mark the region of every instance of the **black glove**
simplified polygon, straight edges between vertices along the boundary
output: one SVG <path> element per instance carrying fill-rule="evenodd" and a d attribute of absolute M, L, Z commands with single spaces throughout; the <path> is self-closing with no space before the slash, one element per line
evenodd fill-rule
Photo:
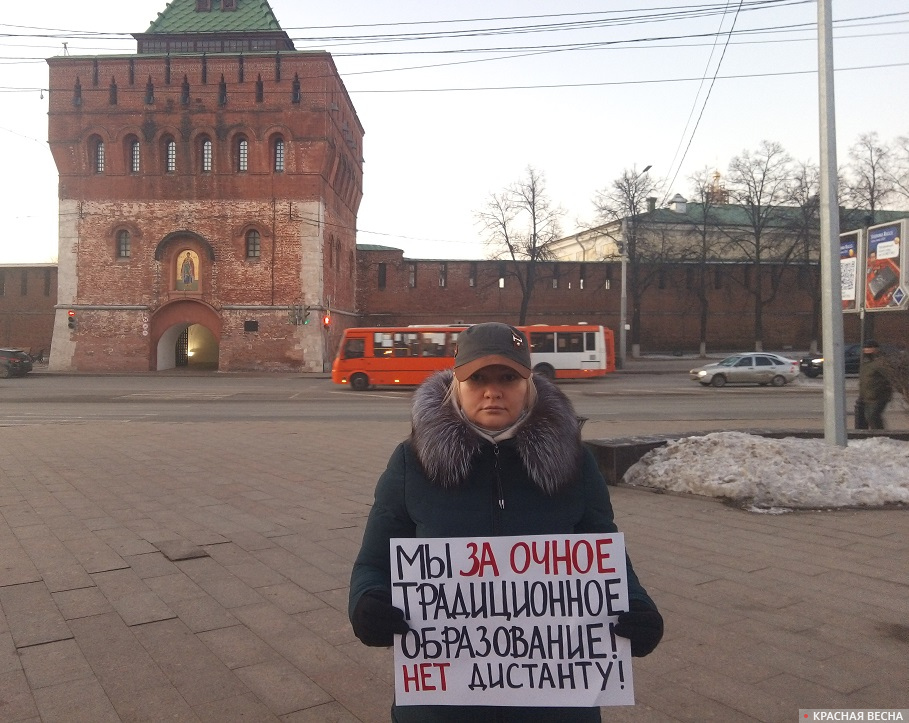
<path fill-rule="evenodd" d="M 387 647 L 393 645 L 395 633 L 401 634 L 405 633 L 410 629 L 405 621 L 403 612 L 391 604 L 391 595 L 387 590 L 373 589 L 364 593 L 357 602 L 351 617 L 352 626 L 355 634 L 365 645 L 379 647 Z"/>
<path fill-rule="evenodd" d="M 619 613 L 617 623 L 614 627 L 615 634 L 627 638 L 631 641 L 631 653 L 633 657 L 642 657 L 647 655 L 655 649 L 662 638 L 664 625 L 662 617 L 656 609 L 644 601 L 638 600 L 630 600 L 630 611 Z"/>

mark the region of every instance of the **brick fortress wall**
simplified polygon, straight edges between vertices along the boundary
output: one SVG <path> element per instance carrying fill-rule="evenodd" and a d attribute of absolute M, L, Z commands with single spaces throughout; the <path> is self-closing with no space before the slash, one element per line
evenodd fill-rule
<path fill-rule="evenodd" d="M 400 250 L 360 250 L 358 254 L 358 307 L 361 311 L 359 322 L 362 326 L 468 323 L 496 320 L 518 324 L 522 292 L 509 261 L 446 261 L 407 259 Z M 618 331 L 620 318 L 621 264 L 609 262 L 583 263 L 559 262 L 541 264 L 528 312 L 527 323 L 599 323 Z M 644 294 L 641 309 L 641 350 L 645 352 L 697 352 L 700 338 L 699 303 L 692 285 L 692 272 L 682 264 L 652 274 L 652 282 Z M 754 349 L 754 301 L 747 285 L 748 264 L 727 263 L 710 267 L 708 351 Z M 821 324 L 806 282 L 806 271 L 794 266 L 785 270 L 775 301 L 764 308 L 764 349 L 807 351 Z M 866 314 L 871 332 L 880 338 L 903 341 L 909 337 L 909 312 Z M 844 334 L 847 342 L 859 341 L 859 319 L 855 313 L 844 315 Z M 627 317 L 631 321 L 631 302 L 629 298 Z M 384 287 L 379 286 L 384 273 Z"/>

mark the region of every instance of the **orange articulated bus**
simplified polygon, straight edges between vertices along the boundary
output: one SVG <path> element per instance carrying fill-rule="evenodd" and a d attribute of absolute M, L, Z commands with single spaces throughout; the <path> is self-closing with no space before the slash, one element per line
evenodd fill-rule
<path fill-rule="evenodd" d="M 467 325 L 437 326 L 422 326 L 351 328 L 346 329 L 332 367 L 332 381 L 362 391 L 374 386 L 399 386 L 418 385 L 435 372 L 453 366 L 458 335 Z M 615 369 L 613 332 L 607 327 L 583 324 L 571 325 L 538 325 L 519 327 L 529 339 L 534 373 L 552 379 L 580 379 L 604 376 Z"/>

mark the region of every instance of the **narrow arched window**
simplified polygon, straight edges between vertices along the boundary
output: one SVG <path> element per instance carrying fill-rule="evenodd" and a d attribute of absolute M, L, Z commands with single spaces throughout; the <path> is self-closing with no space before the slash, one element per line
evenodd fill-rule
<path fill-rule="evenodd" d="M 140 170 L 141 153 L 139 140 L 135 138 L 131 140 L 129 147 L 130 151 L 129 167 L 131 173 L 138 173 Z"/>
<path fill-rule="evenodd" d="M 254 258 L 259 258 L 261 255 L 261 240 L 260 233 L 255 230 L 249 230 L 246 235 L 246 257 L 251 259 Z"/>
<path fill-rule="evenodd" d="M 201 150 L 201 170 L 205 173 L 210 173 L 212 170 L 212 141 L 206 137 L 202 139 Z"/>
<path fill-rule="evenodd" d="M 301 103 L 301 84 L 299 78 L 297 74 L 295 74 L 292 84 L 292 103 L 297 104 Z"/>
<path fill-rule="evenodd" d="M 176 171 L 176 141 L 172 138 L 168 138 L 165 142 L 165 172 L 172 173 Z"/>
<path fill-rule="evenodd" d="M 95 173 L 99 174 L 104 172 L 105 168 L 105 153 L 104 144 L 102 140 L 99 138 L 94 140 L 93 157 L 93 169 Z"/>
<path fill-rule="evenodd" d="M 274 145 L 274 172 L 283 172 L 285 169 L 285 146 L 283 138 L 275 138 Z"/>
<path fill-rule="evenodd" d="M 248 140 L 244 137 L 239 137 L 237 144 L 237 170 L 240 172 L 248 172 Z"/>
<path fill-rule="evenodd" d="M 131 238 L 129 230 L 120 230 L 117 234 L 117 247 L 116 251 L 117 257 L 123 259 L 131 257 Z"/>

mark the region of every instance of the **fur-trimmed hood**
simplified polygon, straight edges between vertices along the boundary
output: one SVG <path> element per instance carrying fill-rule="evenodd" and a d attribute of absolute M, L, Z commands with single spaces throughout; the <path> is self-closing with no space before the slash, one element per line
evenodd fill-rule
<path fill-rule="evenodd" d="M 549 495 L 555 494 L 578 479 L 583 459 L 583 449 L 577 417 L 569 399 L 552 383 L 535 375 L 534 380 L 537 390 L 537 401 L 512 440 L 519 456 L 531 480 Z M 417 389 L 413 400 L 411 445 L 428 480 L 445 488 L 458 486 L 468 477 L 472 463 L 486 441 L 476 434 L 445 398 L 453 377 L 453 372 L 449 370 L 434 374 Z"/>

